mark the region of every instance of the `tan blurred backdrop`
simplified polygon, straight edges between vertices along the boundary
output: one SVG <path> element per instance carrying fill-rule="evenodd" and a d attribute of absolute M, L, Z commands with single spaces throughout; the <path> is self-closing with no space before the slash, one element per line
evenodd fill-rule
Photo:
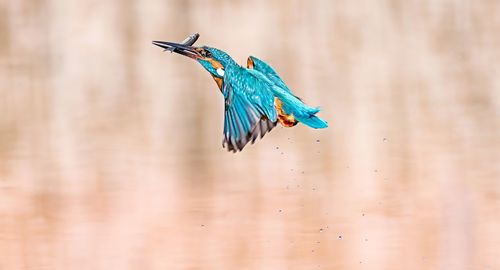
<path fill-rule="evenodd" d="M 414 269 L 500 269 L 500 1 L 449 0 L 373 1 L 222 1 L 99 1 L 57 0 L 43 1 L 1 0 L 0 5 L 0 269 Z M 224 49 L 242 64 L 250 53 L 271 63 L 295 93 L 312 105 L 322 106 L 321 116 L 330 122 L 328 130 L 312 130 L 300 125 L 292 129 L 276 128 L 262 140 L 235 155 L 222 150 L 223 99 L 211 77 L 195 61 L 162 51 L 151 44 L 152 40 L 179 41 L 195 31 L 201 33 L 200 43 Z"/>

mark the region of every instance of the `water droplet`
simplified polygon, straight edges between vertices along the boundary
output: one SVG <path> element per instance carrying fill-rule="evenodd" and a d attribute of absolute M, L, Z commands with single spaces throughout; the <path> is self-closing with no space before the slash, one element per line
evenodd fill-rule
<path fill-rule="evenodd" d="M 339 235 L 338 238 L 339 239 L 341 240 L 342 239 L 342 235 Z"/>
<path fill-rule="evenodd" d="M 323 232 L 323 228 L 320 228 L 319 231 L 320 233 Z"/>
<path fill-rule="evenodd" d="M 386 142 L 387 140 L 387 138 L 383 138 L 383 142 Z"/>
<path fill-rule="evenodd" d="M 315 141 L 319 143 L 321 141 L 318 139 Z"/>

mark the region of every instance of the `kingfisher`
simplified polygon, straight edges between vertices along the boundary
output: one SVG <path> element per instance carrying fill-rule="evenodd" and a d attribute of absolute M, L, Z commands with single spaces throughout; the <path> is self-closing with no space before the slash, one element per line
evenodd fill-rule
<path fill-rule="evenodd" d="M 199 36 L 195 33 L 180 43 L 160 41 L 155 41 L 151 43 L 168 51 L 177 53 L 195 60 L 213 77 L 225 100 L 223 138 L 222 145 L 229 151 L 235 152 L 240 151 L 251 141 L 252 145 L 258 137 L 262 138 L 265 134 L 269 132 L 279 123 L 285 127 L 292 127 L 300 123 L 315 129 L 320 129 L 328 127 L 327 122 L 315 115 L 321 110 L 307 105 L 293 93 L 271 66 L 254 56 L 248 56 L 246 68 L 237 63 L 225 52 L 219 49 L 207 46 L 192 46 Z"/>

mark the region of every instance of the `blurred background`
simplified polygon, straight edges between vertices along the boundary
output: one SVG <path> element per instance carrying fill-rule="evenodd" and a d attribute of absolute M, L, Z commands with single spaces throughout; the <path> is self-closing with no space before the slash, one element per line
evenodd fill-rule
<path fill-rule="evenodd" d="M 256 1 L 213 0 L 197 1 L 102 1 L 54 0 L 46 1 L 4 0 L 0 2 L 0 269 L 500 269 L 500 35 L 500 1 L 489 0 L 332 1 L 328 0 Z M 291 129 L 278 127 L 255 144 L 234 155 L 222 148 L 223 99 L 213 80 L 199 64 L 178 55 L 165 53 L 151 44 L 152 40 L 180 41 L 193 32 L 201 33 L 197 45 L 210 45 L 226 51 L 243 65 L 250 54 L 270 62 L 294 92 L 309 104 L 323 108 L 319 115 L 331 123 L 327 130 L 313 130 L 301 125 Z"/>

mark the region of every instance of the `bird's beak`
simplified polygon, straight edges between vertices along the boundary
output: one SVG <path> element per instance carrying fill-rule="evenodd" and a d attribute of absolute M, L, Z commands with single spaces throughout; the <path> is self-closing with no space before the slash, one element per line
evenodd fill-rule
<path fill-rule="evenodd" d="M 197 59 L 203 58 L 200 54 L 196 49 L 196 47 L 186 45 L 177 43 L 160 41 L 152 41 L 153 44 L 162 48 L 169 51 L 178 53 L 196 60 Z"/>

